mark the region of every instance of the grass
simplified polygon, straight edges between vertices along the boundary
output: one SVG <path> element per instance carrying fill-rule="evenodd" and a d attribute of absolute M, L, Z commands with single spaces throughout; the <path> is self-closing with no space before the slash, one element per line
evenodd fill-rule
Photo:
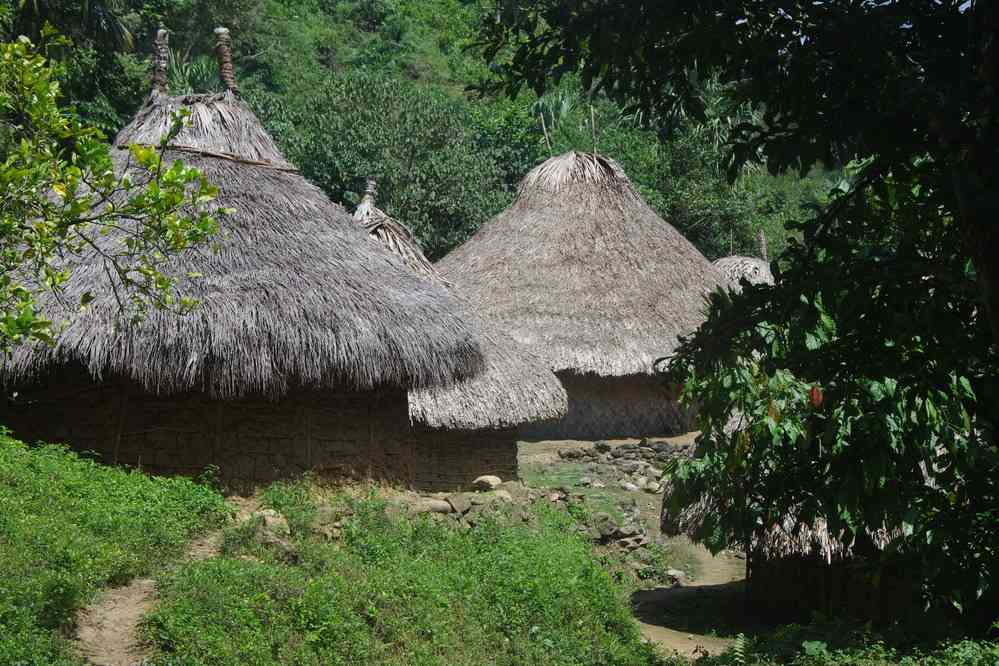
<path fill-rule="evenodd" d="M 225 556 L 171 570 L 160 581 L 161 604 L 148 619 L 145 630 L 160 649 L 159 666 L 204 663 L 219 665 L 323 664 L 464 665 L 496 664 L 635 665 L 659 663 L 652 649 L 642 643 L 623 590 L 600 565 L 585 540 L 574 533 L 570 516 L 549 507 L 537 507 L 529 524 L 507 522 L 499 518 L 467 531 L 429 518 L 391 518 L 380 499 L 337 498 L 345 515 L 341 540 L 330 544 L 303 530 L 292 530 L 297 556 L 295 564 L 252 543 L 243 527 L 228 538 Z M 265 493 L 263 499 L 289 517 L 310 513 L 300 501 L 306 496 L 285 486 Z"/>
<path fill-rule="evenodd" d="M 4 666 L 75 663 L 58 631 L 72 623 L 76 611 L 103 586 L 122 583 L 181 552 L 193 534 L 211 524 L 217 524 L 227 515 L 223 498 L 213 490 L 184 479 L 155 478 L 140 473 L 104 466 L 57 446 L 30 447 L 0 432 L 0 659 Z"/>
<path fill-rule="evenodd" d="M 999 663 L 999 643 L 986 640 L 957 639 L 938 641 L 914 642 L 913 636 L 923 633 L 916 628 L 892 628 L 885 637 L 872 632 L 869 627 L 855 625 L 845 622 L 820 618 L 808 625 L 791 624 L 753 638 L 740 637 L 735 647 L 722 655 L 697 661 L 698 666 L 994 666 Z"/>
<path fill-rule="evenodd" d="M 613 480 L 603 479 L 608 487 L 598 488 L 577 486 L 579 480 L 585 476 L 595 477 L 595 473 L 587 471 L 586 464 L 561 462 L 557 464 L 532 464 L 522 465 L 519 470 L 522 480 L 529 486 L 539 488 L 543 487 L 554 488 L 563 487 L 572 492 L 584 495 L 592 512 L 605 511 L 616 521 L 621 522 L 624 518 L 621 508 L 621 502 L 630 500 L 633 496 L 625 490 L 617 488 Z"/>

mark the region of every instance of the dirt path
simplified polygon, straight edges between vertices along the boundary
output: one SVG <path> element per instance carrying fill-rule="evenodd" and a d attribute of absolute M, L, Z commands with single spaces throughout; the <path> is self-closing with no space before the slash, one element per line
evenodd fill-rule
<path fill-rule="evenodd" d="M 642 633 L 645 638 L 660 645 L 668 653 L 676 653 L 689 658 L 719 654 L 732 645 L 735 640 L 707 634 L 704 625 L 711 625 L 711 615 L 740 603 L 742 585 L 745 575 L 745 562 L 730 552 L 714 556 L 705 548 L 680 538 L 687 550 L 693 554 L 697 562 L 698 574 L 695 579 L 678 586 L 637 592 L 632 598 L 634 611 L 639 621 Z"/>
<path fill-rule="evenodd" d="M 77 631 L 74 641 L 77 653 L 91 666 L 136 666 L 144 663 L 152 655 L 152 647 L 141 640 L 139 629 L 142 619 L 155 605 L 157 599 L 155 579 L 150 578 L 139 578 L 122 587 L 108 589 L 92 604 L 81 611 L 77 619 Z M 217 556 L 220 552 L 222 541 L 222 530 L 213 530 L 195 539 L 188 545 L 184 559 L 188 561 L 199 561 Z M 258 502 L 252 498 L 232 497 L 227 501 L 237 509 L 237 521 L 242 522 L 258 508 Z"/>

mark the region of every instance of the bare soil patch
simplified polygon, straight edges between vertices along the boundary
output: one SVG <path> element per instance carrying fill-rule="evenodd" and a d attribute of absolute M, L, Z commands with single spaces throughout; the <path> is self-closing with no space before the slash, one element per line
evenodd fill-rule
<path fill-rule="evenodd" d="M 139 630 L 143 617 L 151 610 L 157 601 L 156 584 L 152 578 L 137 578 L 122 587 L 106 589 L 96 601 L 78 613 L 75 639 L 76 651 L 91 666 L 135 666 L 143 664 L 152 654 L 152 648 L 142 640 Z M 222 530 L 213 530 L 191 541 L 185 553 L 185 559 L 197 561 L 218 556 L 222 542 Z M 227 501 L 237 509 L 237 521 L 243 521 L 260 506 L 255 498 L 232 497 Z"/>

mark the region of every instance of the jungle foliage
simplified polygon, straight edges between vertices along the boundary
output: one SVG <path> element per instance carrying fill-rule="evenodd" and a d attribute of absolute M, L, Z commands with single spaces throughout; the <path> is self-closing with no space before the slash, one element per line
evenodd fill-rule
<path fill-rule="evenodd" d="M 822 212 L 801 223 L 778 262 L 777 286 L 716 297 L 707 323 L 684 343 L 668 369 L 688 400 L 700 403 L 702 435 L 696 460 L 677 466 L 670 513 L 711 495 L 719 503 L 696 535 L 714 548 L 747 543 L 791 518 L 798 529 L 826 519 L 836 537 L 870 546 L 868 535 L 882 529 L 893 538 L 876 560 L 917 568 L 928 602 L 965 612 L 986 625 L 994 612 L 999 555 L 992 534 L 999 518 L 999 411 L 999 288 L 999 196 L 992 185 L 997 169 L 999 12 L 991 2 L 735 2 L 675 3 L 658 7 L 635 1 L 500 0 L 481 31 L 486 53 L 510 94 L 526 84 L 541 93 L 570 72 L 620 100 L 665 117 L 708 116 L 695 82 L 708 72 L 728 87 L 735 102 L 762 106 L 763 112 L 728 128 L 731 175 L 759 160 L 773 172 L 825 162 L 852 162 L 851 172 Z"/>
<path fill-rule="evenodd" d="M 489 0 L 208 0 L 107 0 L 86 2 L 0 0 L 0 10 L 5 9 L 7 40 L 23 33 L 42 43 L 61 66 L 60 81 L 65 102 L 75 107 L 87 123 L 111 135 L 131 116 L 149 89 L 148 64 L 153 32 L 161 24 L 171 32 L 170 84 L 175 93 L 218 89 L 211 26 L 225 24 L 232 30 L 235 61 L 241 88 L 292 159 L 335 200 L 351 206 L 368 175 L 381 180 L 381 207 L 413 227 L 431 257 L 443 255 L 511 201 L 517 183 L 530 168 L 554 152 L 597 149 L 620 161 L 655 209 L 682 229 L 711 259 L 732 252 L 755 254 L 757 229 L 764 229 L 775 250 L 785 244 L 784 222 L 807 215 L 807 206 L 827 189 L 824 175 L 772 177 L 758 169 L 731 185 L 720 166 L 725 139 L 689 120 L 679 123 L 620 111 L 619 105 L 577 81 L 569 81 L 545 97 L 526 93 L 513 100 L 494 95 L 470 95 L 465 89 L 491 74 L 474 48 L 480 26 L 493 9 Z M 726 124 L 735 120 L 715 89 L 705 91 Z M 56 44 L 47 38 L 46 23 L 69 40 Z M 544 116 L 549 134 L 546 140 L 540 119 Z"/>

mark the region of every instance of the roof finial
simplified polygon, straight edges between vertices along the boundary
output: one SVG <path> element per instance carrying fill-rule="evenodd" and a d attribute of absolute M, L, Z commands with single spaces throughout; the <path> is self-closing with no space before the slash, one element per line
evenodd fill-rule
<path fill-rule="evenodd" d="M 759 241 L 761 258 L 765 261 L 768 261 L 768 255 L 767 240 L 763 228 L 758 229 L 758 237 Z"/>
<path fill-rule="evenodd" d="M 220 71 L 220 77 L 227 90 L 237 94 L 238 91 L 232 59 L 230 34 L 228 29 L 224 27 L 219 27 L 214 30 L 217 39 L 216 48 L 216 54 L 218 59 Z"/>
<path fill-rule="evenodd" d="M 169 48 L 168 42 L 169 36 L 167 30 L 160 28 L 157 32 L 154 42 L 153 55 L 153 73 L 152 77 L 153 89 L 155 92 L 164 93 L 168 92 L 168 70 Z"/>
<path fill-rule="evenodd" d="M 375 178 L 367 177 L 366 184 L 365 195 L 370 195 L 373 199 L 376 193 L 377 184 Z"/>

